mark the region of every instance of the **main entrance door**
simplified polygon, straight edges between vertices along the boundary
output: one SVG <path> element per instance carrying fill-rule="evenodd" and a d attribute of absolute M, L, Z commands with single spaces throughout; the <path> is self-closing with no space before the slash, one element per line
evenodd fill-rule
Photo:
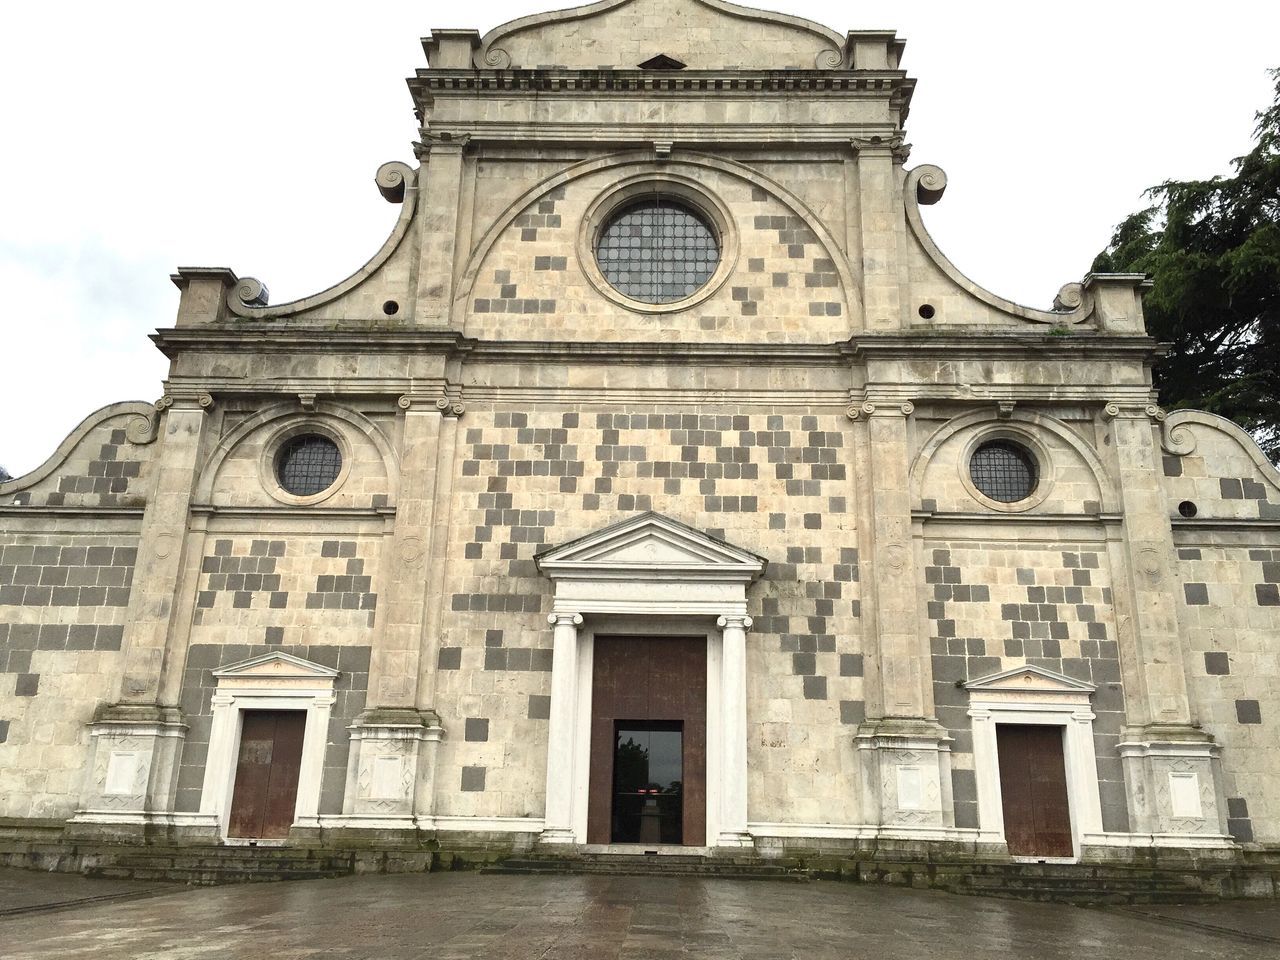
<path fill-rule="evenodd" d="M 286 838 L 294 820 L 306 713 L 302 711 L 245 711 L 228 830 L 229 836 L 240 838 Z"/>
<path fill-rule="evenodd" d="M 998 724 L 996 729 L 1005 835 L 1010 855 L 1037 857 L 1070 857 L 1074 855 L 1065 771 L 1062 727 L 1050 725 L 1014 725 Z"/>
<path fill-rule="evenodd" d="M 588 842 L 595 843 L 680 844 L 698 846 L 705 844 L 706 688 L 706 638 L 597 637 L 594 641 L 590 781 L 588 807 Z"/>

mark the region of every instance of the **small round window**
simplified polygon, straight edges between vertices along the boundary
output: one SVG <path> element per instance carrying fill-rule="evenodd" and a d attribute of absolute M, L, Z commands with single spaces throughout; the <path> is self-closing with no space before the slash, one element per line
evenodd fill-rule
<path fill-rule="evenodd" d="M 973 452 L 970 462 L 970 477 L 975 487 L 983 494 L 992 500 L 1002 503 L 1015 503 L 1026 499 L 1035 491 L 1038 481 L 1038 468 L 1035 459 L 1025 447 L 1008 440 L 994 440 L 982 444 Z"/>
<path fill-rule="evenodd" d="M 327 437 L 317 434 L 304 434 L 292 438 L 283 445 L 276 459 L 276 475 L 281 487 L 289 494 L 301 497 L 311 496 L 329 489 L 336 482 L 342 467 L 342 456 L 336 443 Z"/>
<path fill-rule="evenodd" d="M 651 197 L 622 207 L 613 214 L 599 234 L 595 250 L 598 266 L 609 283 L 626 297 L 648 304 L 664 304 L 678 302 L 691 296 L 707 283 L 716 272 L 721 253 L 718 237 L 705 217 L 688 205 L 668 197 Z"/>

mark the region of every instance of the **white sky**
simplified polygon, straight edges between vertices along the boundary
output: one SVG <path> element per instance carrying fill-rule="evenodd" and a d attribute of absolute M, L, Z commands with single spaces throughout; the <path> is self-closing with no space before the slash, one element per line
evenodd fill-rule
<path fill-rule="evenodd" d="M 348 275 L 381 245 L 399 209 L 381 200 L 371 178 L 380 163 L 394 159 L 411 162 L 416 126 L 404 79 L 425 62 L 418 39 L 434 27 L 490 28 L 555 0 L 481 0 L 472 4 L 222 1 L 217 4 L 65 2 L 9 4 L 0 31 L 0 109 L 7 146 L 0 150 L 0 283 L 7 306 L 0 356 L 0 463 L 16 476 L 39 465 L 86 414 L 111 401 L 158 398 L 167 365 L 146 334 L 172 324 L 178 296 L 167 277 L 177 265 L 224 266 L 265 281 L 277 303 L 325 288 Z M 1254 113 L 1271 102 L 1267 67 L 1280 66 L 1280 3 L 1256 0 L 1009 2 L 775 0 L 764 4 L 825 23 L 838 30 L 892 28 L 908 41 L 904 66 L 919 82 L 907 127 L 913 163 L 936 163 L 950 175 L 947 196 L 926 214 L 930 230 L 958 267 L 998 294 L 1046 307 L 1061 284 L 1081 277 L 1117 222 L 1141 204 L 1140 191 L 1160 181 L 1228 173 L 1230 159 L 1249 150 Z"/>

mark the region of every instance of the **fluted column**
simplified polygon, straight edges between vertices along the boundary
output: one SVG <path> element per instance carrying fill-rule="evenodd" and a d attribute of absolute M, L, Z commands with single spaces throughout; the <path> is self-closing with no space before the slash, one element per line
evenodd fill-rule
<path fill-rule="evenodd" d="M 540 840 L 551 843 L 574 843 L 573 798 L 575 753 L 574 749 L 578 694 L 578 628 L 583 622 L 582 615 L 575 613 L 556 612 L 550 615 L 547 621 L 553 626 L 553 655 L 545 801 L 544 829 Z"/>
<path fill-rule="evenodd" d="M 719 835 L 715 840 L 716 846 L 751 846 L 751 839 L 747 831 L 747 739 L 746 706 L 746 634 L 754 621 L 747 615 L 726 615 L 718 618 L 717 623 L 722 632 L 722 645 L 719 717 L 721 732 Z"/>

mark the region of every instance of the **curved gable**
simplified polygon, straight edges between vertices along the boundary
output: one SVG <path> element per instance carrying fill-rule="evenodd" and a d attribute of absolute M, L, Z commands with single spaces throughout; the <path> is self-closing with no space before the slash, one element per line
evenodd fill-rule
<path fill-rule="evenodd" d="M 747 9 L 719 0 L 606 0 L 584 6 L 519 19 L 492 30 L 483 40 L 478 66 L 502 69 L 554 67 L 634 69 L 660 55 L 672 58 L 695 70 L 747 67 L 755 69 L 831 69 L 844 66 L 841 37 L 827 28 L 796 17 Z"/>

